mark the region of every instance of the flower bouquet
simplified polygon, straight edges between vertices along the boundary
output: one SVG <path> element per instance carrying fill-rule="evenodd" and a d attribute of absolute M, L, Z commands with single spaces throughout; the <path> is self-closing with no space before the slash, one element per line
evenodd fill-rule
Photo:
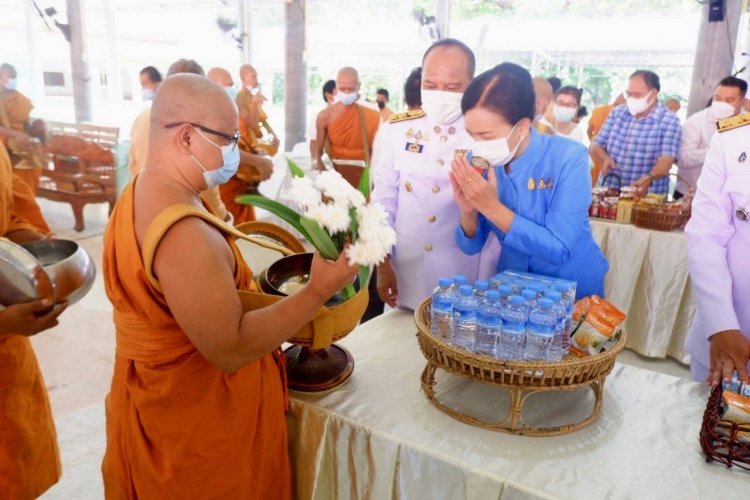
<path fill-rule="evenodd" d="M 369 167 L 365 168 L 358 189 L 353 188 L 337 171 L 329 170 L 320 173 L 314 179 L 307 176 L 292 160 L 286 160 L 293 176 L 290 193 L 298 205 L 298 211 L 261 195 L 250 194 L 238 197 L 238 201 L 262 208 L 272 213 L 291 225 L 326 259 L 336 260 L 348 242 L 348 257 L 350 264 L 360 266 L 359 281 L 362 286 L 366 286 L 373 266 L 383 261 L 396 241 L 396 232 L 389 226 L 387 213 L 381 204 L 368 201 L 370 193 Z M 355 295 L 354 287 L 349 285 L 341 292 L 346 300 Z"/>

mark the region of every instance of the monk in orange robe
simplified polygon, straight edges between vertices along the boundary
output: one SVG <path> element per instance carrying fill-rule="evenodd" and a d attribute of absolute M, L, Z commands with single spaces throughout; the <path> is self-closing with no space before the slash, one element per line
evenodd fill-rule
<path fill-rule="evenodd" d="M 240 117 L 240 168 L 237 174 L 219 188 L 221 199 L 228 212 L 232 214 L 235 225 L 256 220 L 253 206 L 235 202 L 238 196 L 254 191 L 259 183 L 271 177 L 273 170 L 273 165 L 265 150 L 259 147 L 259 139 L 262 135 L 260 122 L 268 119 L 260 106 L 265 98 L 258 92 L 257 72 L 249 65 L 243 65 L 240 69 L 243 87 L 236 100 Z M 225 89 L 232 98 L 235 92 L 234 83 L 230 73 L 225 68 L 215 67 L 208 70 L 207 77 Z M 278 147 L 278 139 L 274 136 L 274 144 Z M 274 134 L 269 124 L 269 134 Z"/>
<path fill-rule="evenodd" d="M 66 305 L 59 305 L 48 312 L 49 304 L 41 300 L 28 303 L 10 306 L 0 311 L 0 497 L 14 499 L 29 499 L 38 497 L 59 480 L 61 468 L 54 424 L 44 382 L 28 337 L 55 326 Z M 4 145 L 0 141 L 0 235 L 18 243 L 38 239 L 42 236 L 37 228 L 14 211 L 11 163 Z"/>
<path fill-rule="evenodd" d="M 224 164 L 220 147 L 231 143 L 238 124 L 237 109 L 225 91 L 215 83 L 196 75 L 180 74 L 163 80 L 152 106 L 148 167 L 125 188 L 112 215 L 104 236 L 104 272 L 106 292 L 113 305 L 117 347 L 111 391 L 106 401 L 107 447 L 102 467 L 106 499 L 164 498 L 291 498 L 291 474 L 286 439 L 284 366 L 279 346 L 311 319 L 328 297 L 352 280 L 357 271 L 343 257 L 332 263 L 315 255 L 309 284 L 296 294 L 265 308 L 244 312 L 237 290 L 253 290 L 252 274 L 229 234 L 230 227 L 207 212 L 199 196 L 214 172 Z"/>
<path fill-rule="evenodd" d="M 369 164 L 373 144 L 380 122 L 379 112 L 358 104 L 360 84 L 357 70 L 348 66 L 338 71 L 334 96 L 335 104 L 321 111 L 316 118 L 317 140 L 317 151 L 314 158 L 316 167 L 321 170 L 325 168 L 322 162 L 322 154 L 326 152 L 337 170 L 356 188 L 363 169 L 354 166 L 338 165 L 336 160 L 362 160 Z"/>

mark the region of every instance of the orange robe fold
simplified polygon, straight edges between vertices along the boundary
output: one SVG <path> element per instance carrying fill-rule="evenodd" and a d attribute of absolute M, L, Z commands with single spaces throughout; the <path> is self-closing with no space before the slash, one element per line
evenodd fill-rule
<path fill-rule="evenodd" d="M 0 333 L 0 497 L 12 499 L 30 499 L 38 497 L 59 480 L 61 468 L 54 424 L 45 386 L 37 361 L 28 338 L 23 336 L 5 336 Z M 34 230 L 36 228 L 13 210 L 13 182 L 10 161 L 4 146 L 0 142 L 0 236 L 22 229 Z"/>
<path fill-rule="evenodd" d="M 267 355 L 230 375 L 217 369 L 202 356 L 177 324 L 163 296 L 148 280 L 135 235 L 133 187 L 137 180 L 128 185 L 119 200 L 105 232 L 103 272 L 107 294 L 114 307 L 117 348 L 111 391 L 106 400 L 107 430 L 107 448 L 102 466 L 106 499 L 163 498 L 291 498 L 291 477 L 285 420 L 286 394 L 282 380 L 283 362 L 278 353 Z M 231 237 L 226 238 L 236 259 L 235 284 L 238 289 L 253 289 L 252 274 Z"/>
<path fill-rule="evenodd" d="M 13 176 L 13 194 L 14 210 L 35 227 L 38 232 L 48 235 L 52 232 L 43 216 L 32 189 L 18 174 Z"/>
<path fill-rule="evenodd" d="M 365 129 L 370 152 L 374 141 L 380 121 L 380 114 L 376 111 L 356 104 L 346 107 L 344 112 L 332 123 L 328 125 L 327 130 L 328 139 L 330 143 L 330 152 L 332 159 L 365 160 L 365 151 L 359 116 L 358 108 L 362 109 L 365 122 Z"/>
<path fill-rule="evenodd" d="M 34 108 L 31 100 L 19 91 L 13 91 L 0 97 L 0 104 L 4 109 L 9 121 L 10 128 L 20 131 L 25 132 L 25 124 L 29 119 L 31 110 Z"/>
<path fill-rule="evenodd" d="M 235 198 L 246 193 L 249 187 L 248 183 L 234 175 L 228 182 L 219 186 L 219 190 L 222 202 L 225 206 L 227 211 L 233 215 L 235 225 L 256 220 L 255 212 L 253 206 L 236 202 Z"/>

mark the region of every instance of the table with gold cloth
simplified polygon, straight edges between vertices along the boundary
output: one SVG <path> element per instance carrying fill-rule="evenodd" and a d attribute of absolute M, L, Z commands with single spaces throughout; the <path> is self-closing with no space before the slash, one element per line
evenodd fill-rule
<path fill-rule="evenodd" d="M 690 357 L 683 346 L 696 310 L 696 304 L 689 277 L 687 258 L 687 240 L 684 231 L 663 232 L 639 228 L 629 224 L 592 220 L 591 225 L 593 237 L 609 260 L 610 268 L 605 280 L 605 292 L 609 300 L 629 314 L 625 324 L 628 334 L 628 347 L 645 356 L 662 358 L 669 356 L 687 364 Z"/>
<path fill-rule="evenodd" d="M 436 409 L 420 390 L 420 375 L 426 363 L 418 348 L 412 312 L 394 310 L 359 327 L 341 342 L 355 357 L 355 370 L 349 382 L 325 396 L 293 394 L 288 418 L 296 497 L 307 499 L 508 499 L 579 498 L 583 499 L 748 498 L 750 473 L 705 462 L 697 439 L 709 389 L 701 384 L 618 363 L 606 381 L 603 410 L 598 420 L 580 431 L 562 436 L 534 438 L 492 432 L 461 423 Z M 439 372 L 437 389 L 444 400 L 476 415 L 493 415 L 499 389 Z M 525 417 L 541 424 L 561 415 L 572 416 L 594 400 L 590 391 L 544 395 Z"/>

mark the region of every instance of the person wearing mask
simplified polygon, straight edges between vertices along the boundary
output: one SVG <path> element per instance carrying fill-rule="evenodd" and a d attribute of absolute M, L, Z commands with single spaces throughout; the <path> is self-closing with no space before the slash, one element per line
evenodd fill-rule
<path fill-rule="evenodd" d="M 377 137 L 373 165 L 374 188 L 371 199 L 383 205 L 397 234 L 397 242 L 390 255 L 377 269 L 377 291 L 381 298 L 392 307 L 416 308 L 431 292 L 440 277 L 463 274 L 472 282 L 479 277 L 486 279 L 494 268 L 499 246 L 496 239 L 490 244 L 495 250 L 494 259 L 485 251 L 486 260 L 492 261 L 483 274 L 480 270 L 480 255 L 468 256 L 459 249 L 453 236 L 455 222 L 459 215 L 458 208 L 452 197 L 448 175 L 452 159 L 457 155 L 466 155 L 473 145 L 466 132 L 460 106 L 463 93 L 474 75 L 475 61 L 473 52 L 463 43 L 454 39 L 445 39 L 433 44 L 424 54 L 421 93 L 422 109 L 394 115 L 388 123 L 382 125 Z"/>
<path fill-rule="evenodd" d="M 158 70 L 153 66 L 145 66 L 139 73 L 139 78 L 142 91 L 142 100 L 145 102 L 153 100 L 157 89 L 162 80 L 162 76 Z"/>
<path fill-rule="evenodd" d="M 715 90 L 710 106 L 691 115 L 685 122 L 682 129 L 682 134 L 678 165 L 678 175 L 683 179 L 678 179 L 674 195 L 675 199 L 681 198 L 692 189 L 696 188 L 711 140 L 717 129 L 717 121 L 737 115 L 743 111 L 742 106 L 747 90 L 747 82 L 739 78 L 728 76 L 721 80 Z"/>
<path fill-rule="evenodd" d="M 381 88 L 376 91 L 376 102 L 380 112 L 382 122 L 387 122 L 388 120 L 394 113 L 388 106 L 389 100 L 389 93 L 387 89 Z"/>
<path fill-rule="evenodd" d="M 697 191 L 692 204 L 692 216 L 685 229 L 688 246 L 688 265 L 697 308 L 685 346 L 691 357 L 691 375 L 693 379 L 714 385 L 731 380 L 733 372 L 737 371 L 742 382 L 748 384 L 748 362 L 750 358 L 750 288 L 748 256 L 750 252 L 750 184 L 748 150 L 750 142 L 750 113 L 718 120 L 718 133 L 713 134 L 697 184 Z M 719 114 L 728 114 L 732 109 L 719 107 Z M 732 88 L 734 98 L 738 87 L 723 85 Z M 737 83 L 725 78 L 724 83 Z"/>
<path fill-rule="evenodd" d="M 338 70 L 334 98 L 336 102 L 331 106 L 321 111 L 316 118 L 316 126 L 317 150 L 314 156 L 314 167 L 320 170 L 326 169 L 321 158 L 325 151 L 337 170 L 353 186 L 357 187 L 362 173 L 362 168 L 346 164 L 347 161 L 362 161 L 369 164 L 375 136 L 380 124 L 380 113 L 356 102 L 360 96 L 360 83 L 357 69 L 345 67 Z M 340 164 L 337 160 L 344 160 Z"/>
<path fill-rule="evenodd" d="M 477 77 L 468 87 L 461 103 L 468 132 L 474 140 L 473 155 L 483 158 L 490 167 L 481 175 L 466 158 L 458 158 L 452 163 L 451 178 L 453 194 L 460 211 L 460 221 L 455 230 L 455 238 L 460 248 L 470 256 L 478 252 L 493 233 L 503 245 L 496 271 L 513 270 L 561 278 L 577 282 L 577 299 L 593 294 L 603 296 L 605 275 L 608 269 L 608 262 L 592 236 L 588 214 L 591 198 L 587 150 L 582 145 L 564 138 L 539 133 L 534 129 L 535 99 L 531 76 L 525 69 L 513 63 L 503 63 Z"/>
<path fill-rule="evenodd" d="M 590 151 L 595 161 L 601 165 L 601 175 L 605 176 L 611 172 L 617 175 L 619 179 L 611 177 L 607 179 L 606 185 L 616 187 L 620 185 L 631 185 L 636 187 L 640 195 L 645 195 L 647 192 L 666 195 L 669 187 L 669 170 L 677 158 L 679 152 L 681 129 L 678 117 L 659 102 L 660 82 L 658 75 L 648 70 L 637 70 L 631 75 L 625 95 L 626 105 L 614 109 L 592 144 Z"/>
<path fill-rule="evenodd" d="M 421 98 L 421 90 L 422 68 L 417 66 L 408 76 L 404 84 L 404 102 L 406 105 L 408 111 L 414 111 L 421 110 L 422 103 Z"/>
<path fill-rule="evenodd" d="M 551 109 L 548 115 L 548 121 L 551 125 L 556 135 L 567 137 L 580 143 L 585 145 L 585 139 L 583 129 L 575 120 L 577 113 L 580 108 L 581 89 L 570 86 L 564 86 L 559 89 L 555 95 Z"/>

